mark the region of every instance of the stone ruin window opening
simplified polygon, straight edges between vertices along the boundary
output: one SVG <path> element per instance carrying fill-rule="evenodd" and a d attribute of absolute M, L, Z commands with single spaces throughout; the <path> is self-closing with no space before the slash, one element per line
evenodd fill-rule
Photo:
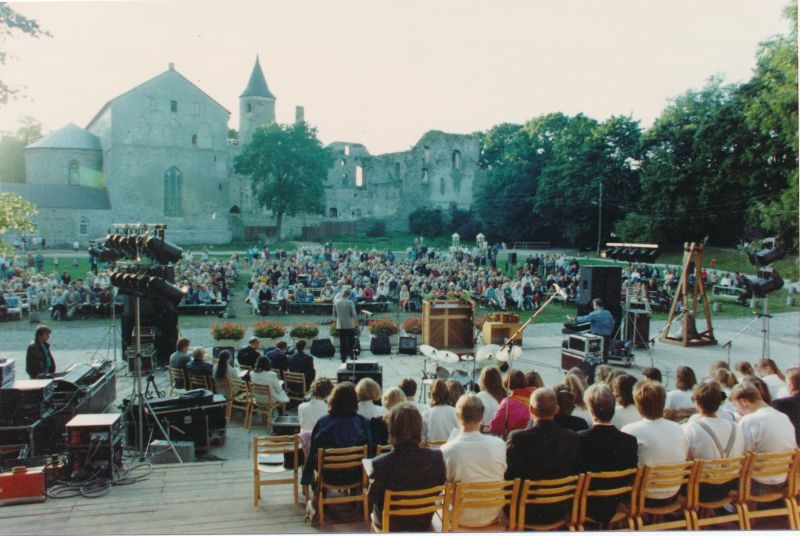
<path fill-rule="evenodd" d="M 85 217 L 81 217 L 79 222 L 78 231 L 79 236 L 86 236 L 90 233 L 88 233 L 89 223 L 88 219 Z"/>
<path fill-rule="evenodd" d="M 440 192 L 443 197 L 445 194 L 445 185 L 444 178 L 440 178 Z"/>
<path fill-rule="evenodd" d="M 177 113 L 178 109 L 178 101 L 176 100 L 171 100 L 170 103 L 170 111 L 174 113 Z"/>
<path fill-rule="evenodd" d="M 350 154 L 350 147 L 349 145 L 345 145 L 343 149 L 343 152 L 345 156 L 349 156 Z"/>
<path fill-rule="evenodd" d="M 363 170 L 362 166 L 358 165 L 356 166 L 355 175 L 355 186 L 360 188 L 364 186 L 364 177 Z"/>
<path fill-rule="evenodd" d="M 453 150 L 452 155 L 452 168 L 458 170 L 462 169 L 461 168 L 461 155 L 460 151 L 456 149 L 457 150 Z"/>
<path fill-rule="evenodd" d="M 198 136 L 197 134 L 193 134 L 192 137 L 192 146 L 195 146 L 195 148 L 198 144 Z"/>
<path fill-rule="evenodd" d="M 400 175 L 401 169 L 400 164 L 399 162 L 395 162 L 394 167 L 395 175 L 398 176 Z"/>
<path fill-rule="evenodd" d="M 343 167 L 346 165 L 347 161 L 347 159 L 346 158 L 342 158 L 340 161 L 340 166 Z"/>
<path fill-rule="evenodd" d="M 431 150 L 429 146 L 424 146 L 423 149 L 423 163 L 427 164 L 430 160 L 430 154 Z"/>
<path fill-rule="evenodd" d="M 338 212 L 337 208 L 333 207 L 332 207 L 330 208 L 329 209 L 329 217 L 332 218 L 337 218 L 338 216 Z"/>
<path fill-rule="evenodd" d="M 164 177 L 164 216 L 179 217 L 182 215 L 182 173 L 177 167 L 173 166 L 166 171 Z"/>
<path fill-rule="evenodd" d="M 428 169 L 427 168 L 423 168 L 422 170 L 421 181 L 423 184 L 427 184 L 429 179 Z"/>
<path fill-rule="evenodd" d="M 247 113 L 251 113 L 252 111 L 252 105 L 251 103 L 247 103 L 246 106 L 246 111 Z"/>
<path fill-rule="evenodd" d="M 73 185 L 80 185 L 80 163 L 76 160 L 71 160 L 68 165 L 68 184 Z"/>

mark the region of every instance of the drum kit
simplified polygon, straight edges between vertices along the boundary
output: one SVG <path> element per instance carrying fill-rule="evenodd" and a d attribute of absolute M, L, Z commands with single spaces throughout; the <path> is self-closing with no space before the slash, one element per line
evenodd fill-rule
<path fill-rule="evenodd" d="M 500 345 L 494 344 L 482 346 L 474 356 L 467 354 L 460 356 L 452 351 L 444 350 L 438 350 L 433 346 L 422 344 L 418 349 L 423 356 L 422 382 L 424 387 L 421 389 L 422 401 L 425 402 L 427 397 L 427 388 L 434 380 L 439 379 L 445 381 L 451 379 L 456 380 L 467 390 L 478 391 L 478 381 L 481 369 L 489 365 L 505 363 L 509 361 L 509 357 L 516 358 L 521 354 L 521 349 L 514 345 L 511 355 L 506 349 L 505 353 Z M 428 370 L 428 361 L 432 362 L 435 366 L 434 370 Z M 465 368 L 455 368 L 451 371 L 447 367 L 454 367 L 459 365 Z"/>

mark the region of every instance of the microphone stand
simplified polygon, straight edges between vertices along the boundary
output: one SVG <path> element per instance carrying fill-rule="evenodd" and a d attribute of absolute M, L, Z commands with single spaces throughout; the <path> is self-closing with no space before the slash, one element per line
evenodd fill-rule
<path fill-rule="evenodd" d="M 733 341 L 735 340 L 743 334 L 752 326 L 756 323 L 763 318 L 768 321 L 768 319 L 772 316 L 768 314 L 759 313 L 755 313 L 755 317 L 747 324 L 722 345 L 722 347 L 727 349 L 727 361 L 729 368 L 731 361 L 731 349 Z M 763 352 L 763 340 L 762 343 L 762 357 L 764 357 Z M 764 331 L 762 328 L 762 334 Z"/>

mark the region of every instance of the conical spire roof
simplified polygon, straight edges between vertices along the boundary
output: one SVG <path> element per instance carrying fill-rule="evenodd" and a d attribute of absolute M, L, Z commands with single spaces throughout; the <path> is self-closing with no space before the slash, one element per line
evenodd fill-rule
<path fill-rule="evenodd" d="M 269 89 L 259 61 L 259 57 L 257 56 L 248 84 L 244 91 L 239 97 L 265 97 L 275 99 L 275 97 Z"/>

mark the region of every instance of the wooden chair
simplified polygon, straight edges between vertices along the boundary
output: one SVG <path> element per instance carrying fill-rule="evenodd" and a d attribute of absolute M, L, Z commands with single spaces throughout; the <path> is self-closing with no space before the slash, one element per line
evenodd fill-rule
<path fill-rule="evenodd" d="M 238 409 L 244 411 L 243 423 L 247 424 L 249 421 L 251 406 L 252 395 L 250 391 L 250 384 L 241 380 L 232 379 L 229 377 L 225 379 L 227 383 L 226 400 L 226 421 L 230 424 L 233 409 Z M 236 393 L 234 396 L 232 393 Z"/>
<path fill-rule="evenodd" d="M 796 527 L 800 528 L 800 453 L 800 448 L 795 451 L 794 465 L 790 475 L 793 475 L 792 486 L 792 499 L 793 503 Z"/>
<path fill-rule="evenodd" d="M 376 455 L 378 455 L 392 451 L 394 447 L 390 444 L 386 444 L 382 445 L 378 445 L 376 449 Z"/>
<path fill-rule="evenodd" d="M 295 504 L 299 499 L 299 465 L 298 460 L 300 446 L 299 437 L 295 436 L 266 436 L 253 438 L 253 450 L 254 506 L 258 506 L 261 495 L 261 487 L 267 485 L 292 484 Z M 281 456 L 281 465 L 283 462 L 282 458 L 286 453 L 293 454 L 293 463 L 292 476 L 288 478 L 263 478 L 271 473 L 264 470 L 266 466 L 259 462 L 259 455 L 270 456 Z M 285 469 L 279 473 L 285 473 L 289 469 Z"/>
<path fill-rule="evenodd" d="M 584 474 L 573 476 L 569 476 L 557 479 L 532 480 L 525 480 L 522 485 L 518 510 L 518 517 L 515 530 L 553 530 L 565 527 L 573 531 L 577 523 L 577 519 L 580 491 L 583 485 Z M 526 519 L 527 507 L 534 505 L 543 506 L 554 505 L 563 504 L 568 507 L 568 511 L 562 519 L 549 523 L 539 523 Z"/>
<path fill-rule="evenodd" d="M 450 516 L 449 531 L 457 532 L 475 530 L 494 532 L 507 530 L 512 531 L 516 530 L 517 512 L 521 482 L 519 478 L 512 481 L 482 482 L 456 483 L 454 487 L 452 509 Z M 495 520 L 489 524 L 479 527 L 472 527 L 461 523 L 462 514 L 469 509 L 496 509 L 498 514 Z M 503 507 L 508 507 L 508 516 L 504 519 Z"/>
<path fill-rule="evenodd" d="M 796 468 L 795 458 L 797 450 L 772 453 L 752 453 L 748 455 L 747 465 L 744 475 L 744 496 L 742 502 L 743 516 L 746 530 L 752 529 L 752 520 L 769 517 L 787 516 L 790 529 L 797 529 L 795 509 L 795 502 L 793 494 L 796 480 L 790 476 Z M 760 479 L 774 477 L 779 475 L 787 475 L 786 481 L 780 489 L 763 491 L 758 490 Z M 781 506 L 775 506 L 761 509 L 757 509 L 757 505 L 766 505 L 770 503 L 781 503 Z"/>
<path fill-rule="evenodd" d="M 635 525 L 632 507 L 635 499 L 635 492 L 639 487 L 644 468 L 632 468 L 630 469 L 595 473 L 591 472 L 586 473 L 580 494 L 577 530 L 584 531 L 587 523 L 598 525 L 602 530 L 624 523 L 629 530 L 635 530 Z M 591 500 L 601 498 L 617 498 L 619 502 L 616 511 L 611 519 L 605 524 L 591 517 L 588 511 L 588 505 Z"/>
<path fill-rule="evenodd" d="M 690 461 L 676 464 L 644 467 L 640 485 L 633 506 L 637 530 L 662 530 L 678 528 L 689 530 L 692 526 L 692 519 L 688 495 L 689 484 L 693 476 L 694 462 Z M 648 500 L 649 494 L 662 492 L 678 488 L 675 494 L 655 503 Z M 664 515 L 682 512 L 682 519 L 664 520 Z M 651 523 L 645 522 L 645 516 L 651 518 Z"/>
<path fill-rule="evenodd" d="M 169 395 L 172 396 L 176 389 L 185 390 L 189 383 L 187 380 L 185 372 L 183 369 L 174 367 L 167 367 L 168 369 L 169 378 L 170 386 Z M 175 385 L 177 380 L 180 380 L 182 387 L 175 387 Z"/>
<path fill-rule="evenodd" d="M 280 410 L 282 415 L 285 410 L 285 404 L 279 402 L 273 398 L 270 387 L 266 385 L 250 383 L 250 400 L 249 398 L 250 408 L 247 417 L 246 425 L 249 430 L 253 414 L 261 414 L 266 427 L 268 431 L 272 421 L 272 416 L 275 410 Z"/>
<path fill-rule="evenodd" d="M 327 504 L 362 503 L 364 523 L 369 519 L 367 487 L 367 478 L 362 466 L 362 459 L 367 458 L 367 445 L 353 447 L 326 449 L 319 449 L 317 453 L 317 474 L 315 492 L 316 508 L 320 524 L 324 523 L 324 506 Z M 357 469 L 360 471 L 361 477 L 354 482 L 345 484 L 330 484 L 330 474 L 340 471 L 353 471 Z M 325 497 L 326 491 L 340 491 L 341 495 L 333 497 Z"/>
<path fill-rule="evenodd" d="M 201 375 L 189 374 L 187 373 L 186 375 L 189 381 L 189 389 L 207 389 L 213 391 L 212 378 L 207 375 Z"/>
<path fill-rule="evenodd" d="M 380 529 L 372 522 L 371 527 L 372 532 L 391 532 L 391 518 L 396 517 L 402 517 L 435 514 L 441 512 L 442 520 L 442 530 L 447 532 L 449 524 L 448 511 L 450 503 L 451 487 L 449 483 L 420 490 L 399 491 L 386 490 L 384 499 Z"/>
<path fill-rule="evenodd" d="M 284 388 L 290 400 L 301 403 L 306 400 L 307 392 L 307 388 L 305 380 L 305 377 L 302 373 L 286 371 L 283 372 Z"/>
<path fill-rule="evenodd" d="M 744 531 L 745 527 L 744 517 L 741 499 L 744 495 L 744 480 L 742 476 L 746 467 L 746 456 L 709 460 L 697 460 L 694 475 L 689 487 L 690 507 L 694 530 L 699 530 L 704 527 L 723 524 L 735 521 L 739 524 L 739 529 Z M 710 497 L 704 500 L 701 494 L 704 490 L 704 486 L 724 486 L 730 488 L 724 496 L 717 499 Z M 719 509 L 731 505 L 736 512 L 720 516 Z"/>
<path fill-rule="evenodd" d="M 438 449 L 448 441 L 446 440 L 431 440 L 426 442 L 425 441 L 424 446 L 431 449 Z"/>

